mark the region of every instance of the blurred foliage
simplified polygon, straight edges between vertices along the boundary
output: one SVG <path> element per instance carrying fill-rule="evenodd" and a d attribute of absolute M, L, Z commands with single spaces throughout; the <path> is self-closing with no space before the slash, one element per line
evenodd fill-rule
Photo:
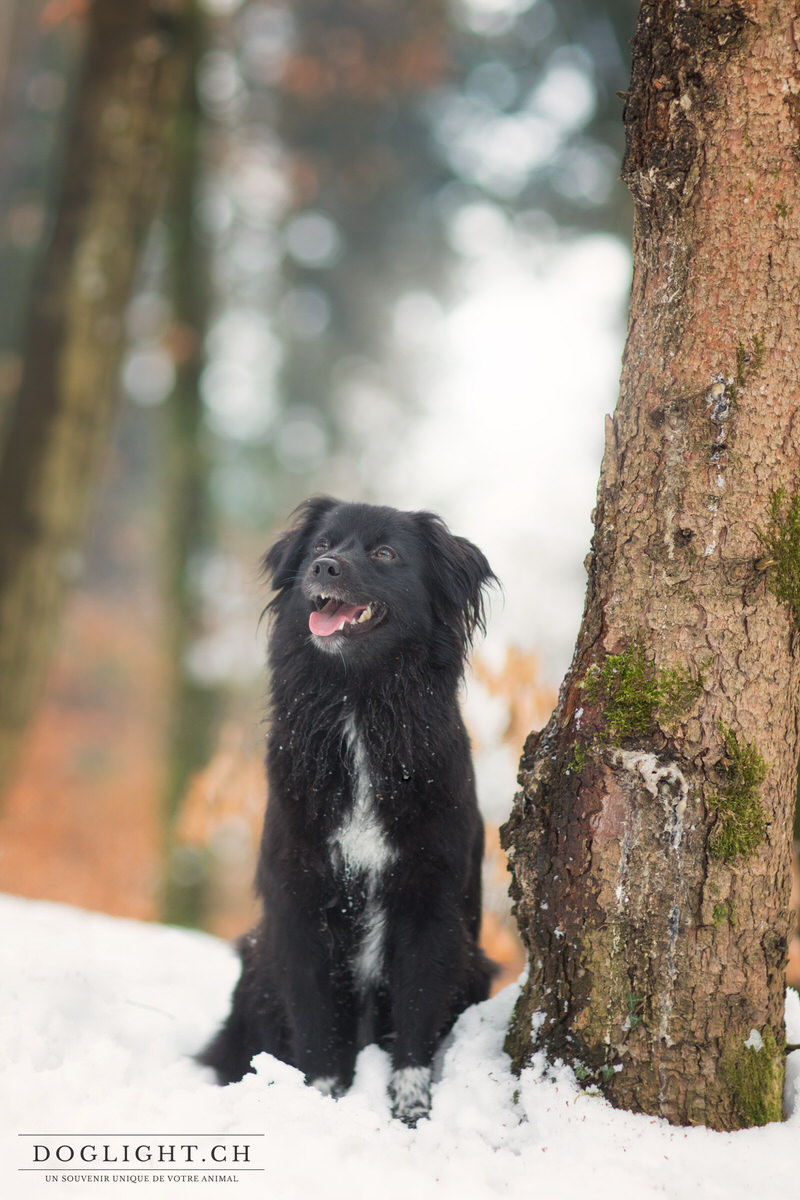
<path fill-rule="evenodd" d="M 602 229 L 627 236 L 630 205 L 617 177 L 623 137 L 617 93 L 628 85 L 628 47 L 636 12 L 635 0 L 562 0 L 427 0 L 411 6 L 392 0 L 300 0 L 290 6 L 268 0 L 204 0 L 206 48 L 196 73 L 203 123 L 192 223 L 210 258 L 208 356 L 200 382 L 211 469 L 212 502 L 235 520 L 261 527 L 305 492 L 322 463 L 335 483 L 361 449 L 364 411 L 390 428 L 414 405 L 417 382 L 400 329 L 430 325 L 458 282 L 458 268 L 495 211 L 510 219 L 520 239 Z M 53 178 L 57 178 L 61 138 L 82 45 L 82 4 L 36 0 L 12 4 L 14 53 L 3 88 L 0 211 L 0 422 L 20 374 L 19 347 L 32 268 L 48 234 Z M 127 392 L 141 404 L 154 405 L 168 397 L 175 370 L 174 323 L 166 305 L 161 327 L 132 342 L 124 379 Z"/>
<path fill-rule="evenodd" d="M 204 213 L 228 316 L 211 346 L 205 393 L 215 430 L 241 443 L 217 474 L 218 498 L 238 518 L 263 523 L 316 486 L 329 489 L 355 472 L 361 488 L 375 484 L 358 464 L 366 436 L 379 423 L 391 434 L 413 409 L 418 387 L 404 334 L 429 327 L 458 284 L 459 264 L 472 255 L 494 213 L 510 221 L 518 238 L 550 238 L 601 229 L 628 235 L 628 197 L 617 177 L 622 147 L 621 103 L 615 93 L 628 85 L 627 43 L 635 20 L 635 0 L 591 4 L 517 0 L 431 0 L 410 6 L 391 0 L 303 0 L 290 6 L 253 0 L 248 4 L 215 4 L 214 42 L 199 72 L 200 95 L 214 136 Z M 249 396 L 240 369 L 244 347 L 251 388 L 261 386 L 261 396 Z"/>
<path fill-rule="evenodd" d="M 421 397 L 416 354 L 460 286 L 460 272 L 485 242 L 493 220 L 502 219 L 521 244 L 603 230 L 627 237 L 629 201 L 617 178 L 622 146 L 620 91 L 626 88 L 636 0 L 422 0 L 412 5 L 393 0 L 197 0 L 195 92 L 186 97 L 173 148 L 171 201 L 143 244 L 137 287 L 128 309 L 121 386 L 128 400 L 86 549 L 83 580 L 64 637 L 62 655 L 86 644 L 84 668 L 90 676 L 97 658 L 76 628 L 98 597 L 134 626 L 133 595 L 149 614 L 144 624 L 160 647 L 160 668 L 150 673 L 148 712 L 161 714 L 140 749 L 142 821 L 158 821 L 162 856 L 201 768 L 213 761 L 219 721 L 248 712 L 247 758 L 256 741 L 262 653 L 254 639 L 251 567 L 271 528 L 290 505 L 315 489 L 370 492 L 379 487 L 380 466 L 364 461 L 364 448 L 380 429 L 386 453 Z M 14 0 L 0 10 L 0 105 L 0 442 L 22 372 L 21 354 L 35 268 L 48 243 L 71 104 L 82 58 L 87 5 L 80 0 Z M 197 921 L 216 886 L 208 848 L 188 840 L 172 862 L 165 909 L 173 919 Z M 42 774 L 27 754 L 14 804 L 39 811 Z M 34 735 L 71 695 L 57 689 L 61 657 Z M 127 764 L 127 740 L 108 727 L 102 754 Z M 518 736 L 526 686 L 517 679 L 511 721 Z M 109 822 L 124 801 L 109 767 Z M 77 807 L 81 792 L 79 771 L 65 793 Z M 161 885 L 156 870 L 149 879 L 154 905 Z"/>

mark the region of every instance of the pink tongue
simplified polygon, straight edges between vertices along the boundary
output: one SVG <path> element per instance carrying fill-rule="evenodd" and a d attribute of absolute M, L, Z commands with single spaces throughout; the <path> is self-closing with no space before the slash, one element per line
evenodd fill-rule
<path fill-rule="evenodd" d="M 322 610 L 311 612 L 309 619 L 309 627 L 311 632 L 318 636 L 326 637 L 342 629 L 344 625 L 351 621 L 364 610 L 366 606 L 350 605 L 334 600 L 329 600 Z"/>

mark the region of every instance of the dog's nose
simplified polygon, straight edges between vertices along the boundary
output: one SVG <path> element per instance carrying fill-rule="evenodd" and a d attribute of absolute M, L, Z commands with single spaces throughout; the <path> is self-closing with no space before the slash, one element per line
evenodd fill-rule
<path fill-rule="evenodd" d="M 332 557 L 320 557 L 312 564 L 312 572 L 314 576 L 318 578 L 337 577 L 341 575 L 341 566 L 338 560 Z"/>

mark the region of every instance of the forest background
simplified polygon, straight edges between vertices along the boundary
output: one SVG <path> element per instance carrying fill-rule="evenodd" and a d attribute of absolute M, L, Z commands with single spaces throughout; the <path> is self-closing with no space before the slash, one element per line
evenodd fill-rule
<path fill-rule="evenodd" d="M 294 505 L 314 491 L 435 511 L 482 547 L 504 583 L 464 698 L 490 836 L 485 940 L 513 977 L 522 963 L 505 899 L 505 869 L 494 831 L 509 811 L 521 741 L 547 718 L 579 624 L 591 511 L 602 449 L 603 414 L 614 407 L 630 268 L 630 200 L 618 178 L 623 136 L 620 114 L 637 6 L 632 0 L 429 0 L 411 7 L 392 0 L 203 0 L 195 5 L 165 2 L 151 6 L 186 66 L 186 84 L 169 123 L 155 214 L 138 237 L 135 283 L 106 339 L 117 359 L 113 428 L 98 464 L 79 552 L 62 555 L 57 568 L 67 584 L 53 649 L 45 630 L 31 652 L 43 662 L 38 698 L 8 774 L 0 826 L 0 889 L 132 917 L 200 926 L 227 937 L 241 933 L 252 917 L 251 877 L 263 805 L 264 603 L 257 562 Z M 80 96 L 92 10 L 85 0 L 6 0 L 0 7 L 0 449 L 9 437 L 24 388 L 31 327 L 46 254 L 69 183 L 68 132 Z M 14 518 L 9 507 L 0 512 L 0 541 Z M 114 104 L 101 117 L 114 131 Z"/>

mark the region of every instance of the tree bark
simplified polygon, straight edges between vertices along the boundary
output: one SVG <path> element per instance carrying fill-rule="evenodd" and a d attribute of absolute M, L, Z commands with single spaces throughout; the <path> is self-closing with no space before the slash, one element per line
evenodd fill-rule
<path fill-rule="evenodd" d="M 160 201 L 165 133 L 180 92 L 187 59 L 179 25 L 189 0 L 95 0 L 89 11 L 86 57 L 73 113 L 54 228 L 36 281 L 24 355 L 23 376 L 0 459 L 0 790 L 8 777 L 24 726 L 35 702 L 55 634 L 64 589 L 79 567 L 79 541 L 91 485 L 98 471 L 116 401 L 117 371 L 124 343 L 123 316 L 134 281 L 140 247 Z"/>
<path fill-rule="evenodd" d="M 800 172 L 800 24 L 794 6 L 771 0 L 708 4 L 643 2 L 634 43 L 631 87 L 625 110 L 627 146 L 623 172 L 635 201 L 633 286 L 618 406 L 607 426 L 583 623 L 556 710 L 542 735 L 529 738 L 521 761 L 519 794 L 504 832 L 518 922 L 530 955 L 530 971 L 506 1041 L 517 1069 L 539 1048 L 574 1065 L 579 1078 L 598 1086 L 616 1106 L 666 1117 L 670 1122 L 732 1129 L 780 1118 L 783 1071 L 783 979 L 789 903 L 790 834 L 796 782 L 800 682 L 795 615 L 784 600 L 800 587 L 800 502 L 797 498 L 800 317 L 797 189 Z"/>

